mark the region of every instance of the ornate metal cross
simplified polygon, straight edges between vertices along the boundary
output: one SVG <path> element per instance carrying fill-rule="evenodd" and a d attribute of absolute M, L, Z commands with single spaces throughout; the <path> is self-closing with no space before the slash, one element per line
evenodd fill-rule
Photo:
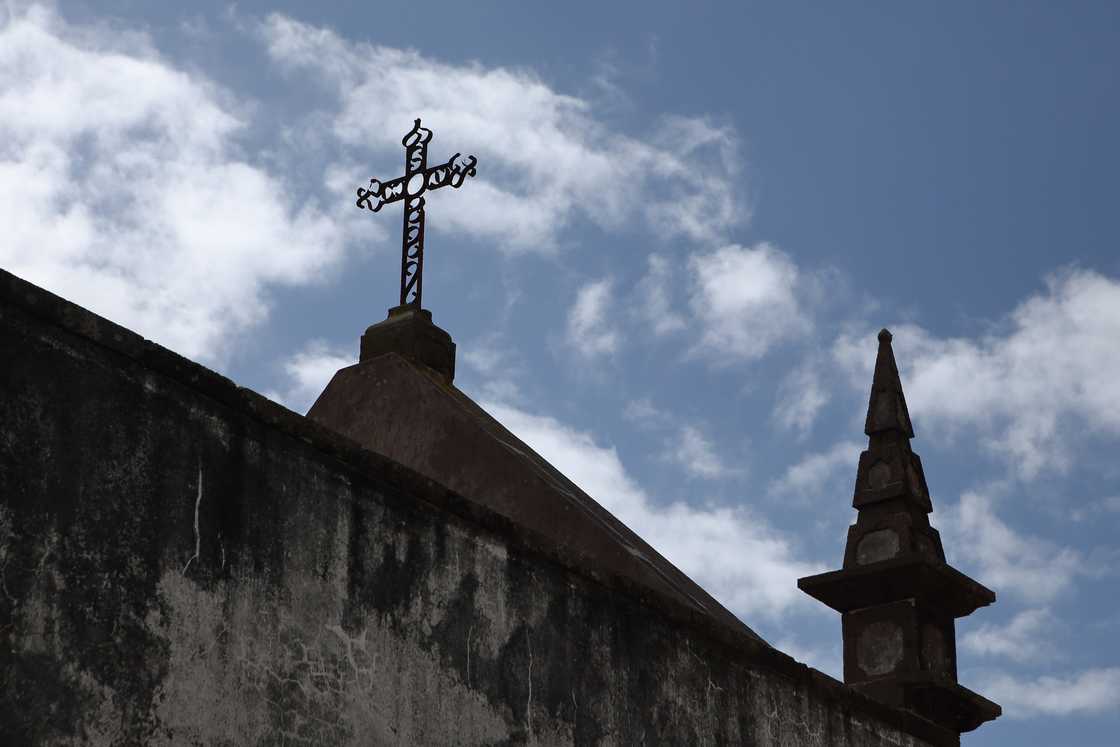
<path fill-rule="evenodd" d="M 356 206 L 378 212 L 383 205 L 404 200 L 404 211 L 400 300 L 401 305 L 411 304 L 417 308 L 421 307 L 425 202 L 423 193 L 449 185 L 458 189 L 467 177 L 475 175 L 477 159 L 472 155 L 459 162 L 460 153 L 456 153 L 445 163 L 427 168 L 427 145 L 433 136 L 431 131 L 420 126 L 421 119 L 416 119 L 413 128 L 401 141 L 406 150 L 405 175 L 384 183 L 372 178 L 368 189 L 358 188 Z"/>

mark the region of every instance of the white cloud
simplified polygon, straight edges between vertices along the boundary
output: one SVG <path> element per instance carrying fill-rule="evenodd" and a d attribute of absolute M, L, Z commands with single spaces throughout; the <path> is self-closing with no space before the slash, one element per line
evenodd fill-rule
<path fill-rule="evenodd" d="M 467 345 L 461 345 L 459 349 L 463 362 L 481 376 L 478 386 L 480 396 L 487 399 L 494 399 L 507 402 L 519 402 L 522 398 L 522 392 L 517 380 L 524 374 L 522 362 L 516 353 L 502 344 L 502 334 L 494 333 L 486 337 L 477 339 Z"/>
<path fill-rule="evenodd" d="M 758 359 L 785 338 L 800 338 L 813 328 L 798 299 L 799 269 L 787 255 L 763 242 L 751 248 L 731 244 L 706 255 L 693 254 L 689 265 L 693 276 L 693 290 L 690 302 L 693 313 L 702 326 L 698 349 L 718 360 L 734 359 Z"/>
<path fill-rule="evenodd" d="M 478 177 L 452 199 L 431 198 L 439 204 L 440 228 L 482 237 L 509 251 L 549 251 L 556 248 L 559 235 L 577 214 L 608 230 L 644 224 L 659 234 L 709 240 L 746 217 L 738 193 L 736 139 L 732 132 L 701 119 L 665 118 L 645 140 L 612 133 L 596 117 L 589 101 L 557 92 L 528 70 L 445 64 L 416 52 L 348 41 L 332 32 L 272 14 L 260 28 L 272 58 L 292 70 L 310 72 L 337 97 L 330 130 L 339 143 L 350 149 L 372 149 L 386 168 L 397 169 L 401 156 L 400 139 L 418 115 L 437 132 L 430 148 L 435 162 L 457 150 L 479 156 Z M 351 167 L 354 184 L 361 184 L 371 175 L 355 162 Z M 376 174 L 384 180 L 395 173 Z"/>
<path fill-rule="evenodd" d="M 462 353 L 463 361 L 481 374 L 487 376 L 497 374 L 504 365 L 505 356 L 502 350 L 495 346 L 484 341 L 477 341 Z"/>
<path fill-rule="evenodd" d="M 1016 615 L 1006 624 L 1001 626 L 988 624 L 967 632 L 961 637 L 959 645 L 964 650 L 981 655 L 1005 657 L 1017 662 L 1031 661 L 1047 657 L 1051 652 L 1051 647 L 1047 643 L 1050 638 L 1050 632 L 1055 623 L 1053 616 L 1047 608 L 1035 608 L 1024 610 Z"/>
<path fill-rule="evenodd" d="M 624 418 L 644 428 L 657 428 L 672 422 L 671 416 L 653 404 L 651 400 L 646 398 L 629 401 L 624 408 L 622 414 Z"/>
<path fill-rule="evenodd" d="M 46 9 L 34 7 L 0 21 L 0 225 L 4 226 L 0 265 L 189 356 L 207 361 L 221 361 L 233 337 L 265 319 L 268 313 L 268 287 L 307 283 L 338 262 L 344 243 L 343 229 L 312 204 L 299 205 L 276 178 L 246 158 L 237 139 L 247 120 L 229 102 L 233 99 L 197 74 L 178 70 L 153 51 L 141 35 L 71 27 Z"/>
<path fill-rule="evenodd" d="M 1120 514 L 1120 495 L 1115 495 L 1096 500 L 1090 501 L 1080 506 L 1074 508 L 1067 513 L 1068 517 L 1075 521 L 1085 521 L 1102 515 L 1113 514 Z"/>
<path fill-rule="evenodd" d="M 619 334 L 608 318 L 612 307 L 609 303 L 613 284 L 608 278 L 586 284 L 578 291 L 575 302 L 569 312 L 567 322 L 567 343 L 579 354 L 588 358 L 617 352 L 619 345 Z"/>
<path fill-rule="evenodd" d="M 678 502 L 666 506 L 656 505 L 625 469 L 614 448 L 600 446 L 590 434 L 569 427 L 552 418 L 532 414 L 498 403 L 484 403 L 485 409 L 627 525 L 748 624 L 755 615 L 777 619 L 796 605 L 808 603 L 796 586 L 796 578 L 824 569 L 799 558 L 793 541 L 769 525 L 764 518 L 743 508 L 697 507 Z"/>
<path fill-rule="evenodd" d="M 977 339 L 937 338 L 918 326 L 905 325 L 895 329 L 894 345 L 911 414 L 918 428 L 926 428 L 937 437 L 951 437 L 967 426 L 986 447 L 1005 458 L 1019 475 L 1030 480 L 1044 470 L 1067 470 L 1073 461 L 1075 444 L 1086 433 L 1120 437 L 1120 377 L 1114 376 L 1120 365 L 1120 281 L 1087 270 L 1068 270 L 1049 277 L 1046 291 L 1027 299 L 1008 316 L 1006 333 Z M 839 337 L 833 354 L 861 392 L 869 388 L 876 343 L 873 331 Z"/>
<path fill-rule="evenodd" d="M 740 474 L 741 470 L 733 469 L 727 466 L 719 456 L 713 444 L 698 427 L 691 425 L 684 425 L 677 432 L 676 437 L 667 443 L 665 452 L 668 459 L 683 468 L 690 476 L 706 479 L 724 478 L 733 474 Z"/>
<path fill-rule="evenodd" d="M 1120 706 L 1120 667 L 1106 667 L 1090 669 L 1065 676 L 1043 676 L 1026 680 L 1003 674 L 989 678 L 981 687 L 986 696 L 1001 704 L 1007 716 L 1013 718 L 1040 716 L 1065 716 L 1081 714 L 1091 714 L 1117 710 Z"/>
<path fill-rule="evenodd" d="M 320 340 L 314 340 L 284 363 L 283 368 L 289 382 L 282 392 L 273 391 L 267 392 L 266 396 L 297 412 L 305 413 L 318 397 L 334 375 L 339 369 L 353 365 L 357 362 L 354 352 L 331 346 Z"/>
<path fill-rule="evenodd" d="M 636 287 L 637 300 L 634 307 L 639 315 L 649 326 L 657 336 L 662 336 L 683 330 L 687 326 L 684 317 L 672 309 L 671 288 L 672 274 L 669 260 L 660 255 L 654 254 L 647 258 L 648 270 Z"/>
<path fill-rule="evenodd" d="M 1046 603 L 1072 588 L 1077 577 L 1084 575 L 1099 575 L 1102 571 L 1082 553 L 1071 548 L 1060 546 L 1046 539 L 1020 533 L 996 516 L 992 497 L 969 491 L 962 494 L 958 503 L 940 515 L 938 522 L 944 535 L 953 538 L 952 546 L 947 548 L 949 555 L 958 554 L 975 567 L 977 580 L 1000 593 L 1009 592 L 1032 603 Z"/>
<path fill-rule="evenodd" d="M 844 441 L 835 444 L 826 451 L 808 455 L 798 462 L 792 465 L 779 477 L 770 484 L 769 493 L 774 496 L 810 499 L 831 492 L 834 482 L 839 475 L 847 475 L 845 481 L 853 486 L 860 453 L 866 446 L 854 441 Z"/>
<path fill-rule="evenodd" d="M 790 656 L 799 662 L 812 667 L 838 680 L 843 681 L 842 642 L 838 636 L 833 643 L 827 645 L 806 645 L 794 636 L 787 635 L 773 643 L 774 647 Z"/>
<path fill-rule="evenodd" d="M 788 374 L 779 386 L 778 395 L 772 414 L 774 421 L 784 430 L 796 430 L 803 436 L 807 434 L 820 411 L 829 402 L 829 393 L 824 385 L 816 361 L 807 360 Z"/>
<path fill-rule="evenodd" d="M 742 475 L 746 472 L 742 466 L 732 467 L 727 465 L 717 451 L 716 447 L 699 425 L 681 422 L 675 415 L 657 407 L 647 398 L 627 402 L 622 413 L 624 418 L 642 428 L 651 431 L 659 431 L 665 435 L 662 457 L 666 461 L 683 468 L 690 477 L 706 479 L 716 479 Z"/>

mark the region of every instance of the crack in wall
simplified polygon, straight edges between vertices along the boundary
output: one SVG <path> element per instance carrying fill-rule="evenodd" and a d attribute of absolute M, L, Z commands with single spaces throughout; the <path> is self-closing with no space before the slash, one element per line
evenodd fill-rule
<path fill-rule="evenodd" d="M 471 686 L 471 674 L 470 670 L 471 662 L 471 643 L 474 627 L 472 623 L 468 630 L 466 650 L 466 684 L 469 689 Z"/>
<path fill-rule="evenodd" d="M 199 517 L 200 505 L 203 495 L 203 477 L 201 463 L 200 460 L 198 464 L 197 483 L 197 492 L 194 510 L 194 520 L 193 525 L 195 541 L 195 548 L 194 553 L 188 560 L 184 566 L 181 573 L 185 575 L 191 563 L 199 558 L 200 552 L 200 538 Z M 224 556 L 223 558 L 223 567 L 224 565 Z"/>
<path fill-rule="evenodd" d="M 533 660 L 531 639 L 529 629 L 526 627 L 526 636 L 528 656 L 528 694 L 526 710 L 526 723 L 528 738 L 530 743 L 534 743 L 532 724 L 532 676 Z"/>

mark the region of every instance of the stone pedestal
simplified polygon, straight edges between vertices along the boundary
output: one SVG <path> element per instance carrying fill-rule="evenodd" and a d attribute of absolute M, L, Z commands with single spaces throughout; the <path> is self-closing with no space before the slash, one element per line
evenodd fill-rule
<path fill-rule="evenodd" d="M 363 362 L 387 353 L 395 353 L 411 361 L 424 365 L 438 373 L 449 383 L 453 382 L 455 367 L 455 345 L 450 335 L 432 322 L 431 312 L 412 305 L 402 305 L 390 309 L 386 320 L 370 326 L 361 337 L 359 361 Z"/>

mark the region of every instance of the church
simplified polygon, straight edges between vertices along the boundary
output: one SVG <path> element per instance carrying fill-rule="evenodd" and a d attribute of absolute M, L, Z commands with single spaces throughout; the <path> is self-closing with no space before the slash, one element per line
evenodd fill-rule
<path fill-rule="evenodd" d="M 958 683 L 954 620 L 995 601 L 995 593 L 946 564 L 942 538 L 928 520 L 932 505 L 888 332 L 881 331 L 865 426 L 869 444 L 854 467 L 854 520 L 839 570 L 799 579 L 800 589 L 840 613 L 844 683 L 799 663 L 772 646 L 455 386 L 456 344 L 422 306 L 424 192 L 473 176 L 474 158 L 426 166 L 429 132 L 417 122 L 405 139 L 406 175 L 358 190 L 358 207 L 405 203 L 400 303 L 361 336 L 358 361 L 336 373 L 305 417 L 16 276 L 0 273 L 0 745 L 749 745 L 761 747 L 948 747 L 1001 712 L 999 706 Z"/>

